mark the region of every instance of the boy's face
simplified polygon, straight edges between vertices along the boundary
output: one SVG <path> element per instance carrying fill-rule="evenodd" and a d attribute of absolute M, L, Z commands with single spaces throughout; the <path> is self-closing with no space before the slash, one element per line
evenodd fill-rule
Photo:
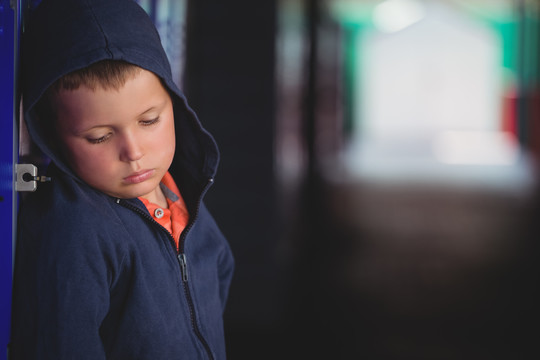
<path fill-rule="evenodd" d="M 84 86 L 72 91 L 66 90 L 60 92 L 53 101 L 57 116 L 57 130 L 69 164 L 77 175 L 91 186 L 111 196 L 122 198 L 144 197 L 155 203 L 161 196 L 159 183 L 171 164 L 175 150 L 174 116 L 171 98 L 157 77 L 149 71 L 141 70 L 135 77 L 130 79 L 118 90 L 90 89 Z"/>

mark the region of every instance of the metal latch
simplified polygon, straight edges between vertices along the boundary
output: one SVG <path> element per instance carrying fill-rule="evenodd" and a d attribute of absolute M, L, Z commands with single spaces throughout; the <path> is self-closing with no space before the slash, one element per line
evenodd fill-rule
<path fill-rule="evenodd" d="M 37 182 L 46 182 L 51 181 L 51 177 L 42 176 L 38 176 L 37 172 L 37 167 L 32 164 L 16 164 L 15 167 L 16 173 L 16 177 L 15 190 L 20 192 L 27 191 L 35 191 L 37 188 Z"/>

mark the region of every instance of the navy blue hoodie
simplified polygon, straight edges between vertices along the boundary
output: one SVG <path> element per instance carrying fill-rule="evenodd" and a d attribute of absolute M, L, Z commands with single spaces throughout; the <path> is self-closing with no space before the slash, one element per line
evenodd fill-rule
<path fill-rule="evenodd" d="M 170 67 L 154 26 L 144 11 L 133 0 L 44 0 L 26 25 L 22 43 L 22 84 L 25 121 L 33 141 L 52 160 L 47 172 L 53 181 L 40 185 L 37 191 L 26 197 L 20 209 L 13 306 L 11 359 L 225 359 L 225 348 L 222 316 L 233 271 L 233 261 L 229 246 L 202 201 L 215 176 L 219 155 L 214 140 L 201 124 L 172 79 Z M 155 73 L 169 89 L 173 100 L 177 149 L 170 171 L 184 197 L 190 216 L 190 222 L 182 234 L 178 253 L 169 233 L 153 220 L 143 204 L 137 199 L 116 199 L 90 187 L 71 170 L 54 140 L 53 119 L 38 118 L 35 106 L 47 88 L 61 76 L 102 60 L 124 60 Z"/>

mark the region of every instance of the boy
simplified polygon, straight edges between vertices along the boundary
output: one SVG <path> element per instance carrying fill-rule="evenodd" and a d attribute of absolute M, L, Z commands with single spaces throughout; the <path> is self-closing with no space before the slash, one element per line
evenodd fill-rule
<path fill-rule="evenodd" d="M 214 140 L 204 129 L 171 78 L 170 67 L 154 26 L 141 8 L 131 0 L 43 0 L 28 24 L 23 39 L 22 59 L 24 116 L 31 138 L 52 161 L 47 171 L 52 181 L 40 185 L 36 193 L 29 195 L 21 206 L 15 275 L 11 353 L 11 359 L 225 359 L 225 350 L 222 317 L 233 269 L 233 261 L 228 244 L 202 202 L 216 172 L 218 153 Z"/>

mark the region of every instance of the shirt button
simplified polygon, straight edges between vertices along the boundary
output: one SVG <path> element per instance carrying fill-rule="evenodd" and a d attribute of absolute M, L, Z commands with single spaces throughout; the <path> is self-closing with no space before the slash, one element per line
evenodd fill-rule
<path fill-rule="evenodd" d="M 163 209 L 159 208 L 157 208 L 154 213 L 155 217 L 159 219 L 163 217 L 164 213 Z"/>

